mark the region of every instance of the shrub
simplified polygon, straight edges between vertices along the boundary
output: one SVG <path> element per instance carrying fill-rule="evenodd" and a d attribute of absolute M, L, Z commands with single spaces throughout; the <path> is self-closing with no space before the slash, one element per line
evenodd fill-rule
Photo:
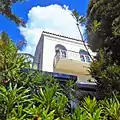
<path fill-rule="evenodd" d="M 98 59 L 95 59 L 97 60 L 93 62 L 90 67 L 90 72 L 92 76 L 96 79 L 97 87 L 97 92 L 101 99 L 106 98 L 104 97 L 109 97 L 113 96 L 113 91 L 119 98 L 120 91 L 119 93 L 120 89 L 120 66 L 115 63 L 114 64 L 112 63 L 110 58 L 106 58 L 106 56 L 105 56 L 103 51 L 101 49 Z"/>
<path fill-rule="evenodd" d="M 119 120 L 120 118 L 120 105 L 119 101 L 115 96 L 111 99 L 106 99 L 101 101 L 97 101 L 94 97 L 92 100 L 89 96 L 82 101 L 80 101 L 80 105 L 74 109 L 71 114 L 70 105 L 71 101 L 73 100 L 72 95 L 76 92 L 73 88 L 73 84 L 70 80 L 63 88 L 59 83 L 59 82 L 50 76 L 45 75 L 36 71 L 31 71 L 29 68 L 29 62 L 26 62 L 26 58 L 23 56 L 19 56 L 17 53 L 17 49 L 15 45 L 8 39 L 7 44 L 6 43 L 4 47 L 4 41 L 1 40 L 0 43 L 3 43 L 0 47 L 0 81 L 1 81 L 0 86 L 0 120 L 55 120 L 107 120 L 105 119 Z M 99 62 L 101 63 L 96 63 L 96 66 L 93 66 L 93 72 L 98 69 L 96 68 L 100 65 L 100 66 L 104 65 L 104 61 Z M 114 68 L 108 69 L 104 74 L 110 78 L 110 74 L 107 75 L 107 73 L 111 73 L 111 69 L 115 70 L 114 69 Z M 22 67 L 23 68 L 27 68 L 29 72 L 21 72 Z M 116 72 L 113 72 L 112 75 L 116 74 L 116 78 L 119 71 L 120 70 L 116 70 Z M 98 71 L 101 76 L 101 73 L 99 72 L 102 68 Z"/>

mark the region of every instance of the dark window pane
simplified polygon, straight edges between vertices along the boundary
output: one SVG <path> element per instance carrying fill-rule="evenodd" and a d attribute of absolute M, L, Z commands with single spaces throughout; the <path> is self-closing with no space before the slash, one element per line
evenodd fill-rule
<path fill-rule="evenodd" d="M 66 58 L 66 51 L 61 51 L 62 53 L 62 57 Z"/>
<path fill-rule="evenodd" d="M 59 56 L 60 55 L 60 51 L 58 50 L 54 51 L 56 52 L 56 56 Z"/>
<path fill-rule="evenodd" d="M 85 62 L 85 60 L 84 55 L 80 55 L 80 57 L 81 61 Z"/>
<path fill-rule="evenodd" d="M 88 52 L 84 50 L 81 49 L 79 52 L 81 54 L 88 55 Z"/>
<path fill-rule="evenodd" d="M 90 62 L 90 57 L 88 56 L 84 56 L 86 57 L 86 61 L 89 62 Z"/>

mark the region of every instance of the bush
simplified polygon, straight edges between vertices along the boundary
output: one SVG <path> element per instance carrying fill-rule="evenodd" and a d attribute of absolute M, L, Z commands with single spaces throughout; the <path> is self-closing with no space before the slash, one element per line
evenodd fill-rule
<path fill-rule="evenodd" d="M 97 87 L 97 92 L 101 99 L 106 98 L 104 97 L 109 97 L 113 96 L 113 92 L 114 93 L 119 97 L 120 91 L 119 93 L 120 89 L 120 66 L 115 63 L 111 62 L 111 59 L 110 58 L 106 58 L 105 54 L 104 53 L 102 49 L 99 54 L 99 57 L 96 59 L 97 60 L 93 62 L 90 67 L 90 72 L 92 76 L 96 79 Z"/>
<path fill-rule="evenodd" d="M 68 104 L 68 99 L 66 95 L 64 94 L 62 89 L 59 84 L 55 79 L 50 76 L 45 76 L 41 73 L 34 71 L 28 71 L 28 73 L 25 73 L 21 72 L 21 69 L 26 68 L 29 70 L 30 66 L 30 63 L 26 60 L 25 56 L 20 55 L 19 56 L 17 47 L 15 46 L 6 33 L 2 33 L 1 35 L 0 46 L 0 94 L 0 119 L 5 120 L 16 120 L 35 119 L 56 120 L 66 120 L 70 118 L 68 111 L 69 111 Z"/>
<path fill-rule="evenodd" d="M 75 109 L 72 115 L 72 120 L 120 120 L 120 104 L 117 98 L 116 97 L 112 98 L 99 101 L 98 100 L 97 102 L 95 98 L 91 99 L 88 97 L 89 98 L 85 98 L 82 103 L 81 103 L 79 107 L 75 108 Z"/>
<path fill-rule="evenodd" d="M 71 112 L 71 108 L 70 104 L 73 99 L 71 95 L 75 93 L 74 89 L 72 88 L 73 84 L 70 80 L 67 84 L 63 89 L 57 80 L 56 80 L 50 76 L 47 76 L 43 74 L 36 71 L 30 71 L 29 68 L 29 62 L 26 62 L 26 58 L 23 56 L 19 56 L 17 53 L 17 49 L 15 45 L 8 39 L 9 40 L 5 42 L 2 40 L 0 41 L 1 45 L 0 46 L 0 60 L 1 58 L 0 65 L 0 112 L 0 120 L 107 120 L 105 119 L 119 120 L 120 118 L 120 104 L 116 97 L 112 99 L 106 99 L 101 101 L 97 101 L 95 98 L 91 99 L 88 97 L 81 101 L 80 102 L 79 106 L 77 107 Z M 23 68 L 27 68 L 29 72 L 21 72 L 22 67 Z M 102 66 L 104 62 L 101 62 Z M 93 68 L 96 70 L 97 67 Z M 96 63 L 98 66 L 100 65 Z"/>

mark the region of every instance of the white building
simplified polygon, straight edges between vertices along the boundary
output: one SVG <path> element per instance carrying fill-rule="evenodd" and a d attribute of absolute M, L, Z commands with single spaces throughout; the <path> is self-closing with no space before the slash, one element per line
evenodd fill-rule
<path fill-rule="evenodd" d="M 77 39 L 51 33 L 47 32 L 44 31 L 41 36 L 37 46 L 36 49 L 34 59 L 34 68 L 35 68 L 42 71 L 55 72 L 70 74 L 77 75 L 78 77 L 78 81 L 87 81 L 91 79 L 91 76 L 89 75 L 88 68 L 90 65 L 91 60 L 90 57 L 86 51 L 82 41 Z M 88 48 L 91 55 L 94 56 L 95 54 Z"/>

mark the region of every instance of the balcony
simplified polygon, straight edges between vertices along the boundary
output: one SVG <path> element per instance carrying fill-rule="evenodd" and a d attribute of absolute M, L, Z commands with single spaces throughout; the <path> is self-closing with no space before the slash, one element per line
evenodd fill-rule
<path fill-rule="evenodd" d="M 73 74 L 78 75 L 87 75 L 89 74 L 88 69 L 88 68 L 90 65 L 91 60 L 89 56 L 90 55 L 85 54 L 81 54 L 77 52 L 72 51 L 68 51 L 62 50 L 59 49 L 56 53 L 54 60 L 54 70 L 57 72 Z"/>

